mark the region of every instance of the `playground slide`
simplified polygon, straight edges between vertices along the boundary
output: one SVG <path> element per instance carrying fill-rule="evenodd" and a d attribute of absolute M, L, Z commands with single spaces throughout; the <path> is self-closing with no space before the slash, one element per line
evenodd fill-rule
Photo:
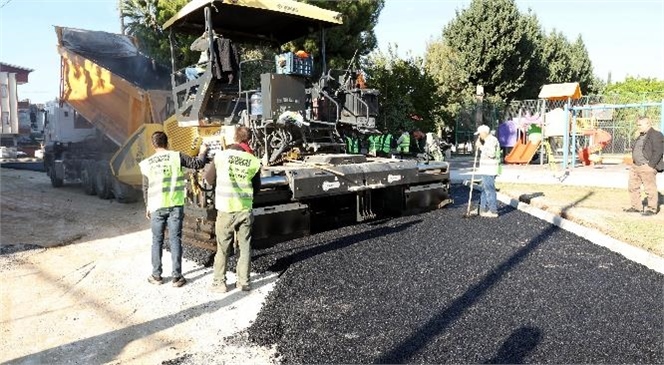
<path fill-rule="evenodd" d="M 521 140 L 517 140 L 517 144 L 513 148 L 511 152 L 505 157 L 505 162 L 512 164 L 527 164 L 531 161 L 535 154 L 538 150 L 540 145 L 540 141 L 534 142 L 529 141 L 524 144 Z"/>
<path fill-rule="evenodd" d="M 612 137 L 610 133 L 601 129 L 594 130 L 586 131 L 585 130 L 584 135 L 591 136 L 593 143 L 591 146 L 581 149 L 579 156 L 584 165 L 590 165 L 593 160 L 599 160 L 595 157 L 593 158 L 592 154 L 599 152 L 611 141 Z"/>

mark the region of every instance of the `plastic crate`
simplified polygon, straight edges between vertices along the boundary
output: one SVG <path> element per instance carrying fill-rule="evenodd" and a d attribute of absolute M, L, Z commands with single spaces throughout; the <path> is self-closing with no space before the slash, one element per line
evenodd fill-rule
<path fill-rule="evenodd" d="M 275 56 L 276 72 L 278 74 L 284 74 L 306 76 L 312 76 L 313 72 L 313 57 L 311 56 L 304 58 L 297 57 L 294 53 L 290 52 Z"/>

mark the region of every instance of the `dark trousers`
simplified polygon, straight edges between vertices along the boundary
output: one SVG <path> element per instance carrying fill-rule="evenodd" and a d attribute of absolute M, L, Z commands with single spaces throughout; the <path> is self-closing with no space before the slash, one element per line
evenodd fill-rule
<path fill-rule="evenodd" d="M 182 205 L 177 207 L 163 208 L 151 213 L 151 226 L 153 238 L 152 243 L 152 264 L 153 268 L 152 273 L 154 277 L 160 277 L 162 273 L 162 247 L 164 239 L 164 230 L 168 226 L 169 236 L 169 242 L 171 251 L 172 267 L 172 274 L 174 278 L 182 276 L 181 268 L 182 256 L 182 248 L 181 244 L 182 228 L 184 214 Z"/>

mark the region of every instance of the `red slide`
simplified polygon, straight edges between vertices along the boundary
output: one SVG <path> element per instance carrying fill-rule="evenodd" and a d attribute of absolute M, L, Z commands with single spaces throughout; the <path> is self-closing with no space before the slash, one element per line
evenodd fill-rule
<path fill-rule="evenodd" d="M 593 143 L 590 147 L 588 147 L 581 149 L 579 156 L 584 165 L 591 165 L 590 155 L 594 153 L 599 152 L 610 142 L 612 138 L 611 134 L 606 131 L 599 129 L 595 130 L 584 131 L 584 135 L 591 136 Z"/>
<path fill-rule="evenodd" d="M 518 138 L 517 144 L 513 147 L 511 151 L 505 158 L 505 163 L 516 164 L 526 164 L 530 163 L 535 154 L 538 150 L 540 145 L 540 141 L 534 142 L 530 142 L 524 143 Z"/>

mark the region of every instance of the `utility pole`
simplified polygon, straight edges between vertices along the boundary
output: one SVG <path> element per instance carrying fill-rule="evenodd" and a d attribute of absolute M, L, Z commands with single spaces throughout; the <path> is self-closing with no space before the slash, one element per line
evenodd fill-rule
<path fill-rule="evenodd" d="M 121 34 L 124 35 L 125 35 L 125 31 L 124 16 L 122 8 L 122 0 L 118 0 L 118 7 L 120 20 Z"/>

